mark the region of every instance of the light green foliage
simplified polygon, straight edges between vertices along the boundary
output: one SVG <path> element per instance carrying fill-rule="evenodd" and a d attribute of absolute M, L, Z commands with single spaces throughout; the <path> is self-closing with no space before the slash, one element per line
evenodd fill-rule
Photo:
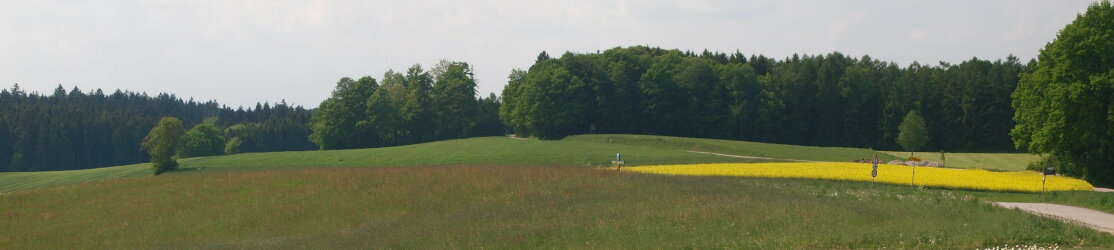
<path fill-rule="evenodd" d="M 182 121 L 173 117 L 163 117 L 158 123 L 148 134 L 141 143 L 141 147 L 151 156 L 152 170 L 156 175 L 173 170 L 179 165 L 176 159 L 175 154 L 182 144 L 181 138 L 185 132 L 182 126 Z"/>
<path fill-rule="evenodd" d="M 912 152 L 922 148 L 926 143 L 928 139 L 928 131 L 927 131 L 924 119 L 915 110 L 909 112 L 899 126 L 900 133 L 897 139 L 899 144 L 908 151 Z"/>
<path fill-rule="evenodd" d="M 195 126 L 185 133 L 182 139 L 182 146 L 178 153 L 180 158 L 184 158 L 204 156 L 219 155 L 223 153 L 226 145 L 226 140 L 221 130 L 215 126 L 207 123 L 203 123 Z"/>
<path fill-rule="evenodd" d="M 1042 49 L 1035 66 L 1028 72 L 1023 74 L 1013 97 L 1012 104 L 1016 111 L 1014 118 L 1017 124 L 1010 133 L 1016 146 L 1036 153 L 1048 153 L 1063 161 L 1060 172 L 1069 175 L 1081 177 L 1098 185 L 1114 185 L 1114 7 L 1108 0 L 1091 5 L 1087 11 L 1058 33 L 1057 38 Z"/>
<path fill-rule="evenodd" d="M 234 137 L 230 139 L 229 139 L 225 146 L 224 147 L 224 154 L 229 155 L 240 153 L 240 148 L 242 144 L 242 140 L 238 137 Z"/>
<path fill-rule="evenodd" d="M 525 126 L 525 111 L 529 105 L 524 104 L 520 106 L 517 97 L 519 95 L 520 89 L 525 79 L 526 71 L 519 69 L 513 69 L 508 78 L 508 84 L 505 86 L 501 95 L 503 99 L 499 111 L 501 122 L 508 125 L 516 132 L 518 137 L 528 137 L 527 130 Z"/>

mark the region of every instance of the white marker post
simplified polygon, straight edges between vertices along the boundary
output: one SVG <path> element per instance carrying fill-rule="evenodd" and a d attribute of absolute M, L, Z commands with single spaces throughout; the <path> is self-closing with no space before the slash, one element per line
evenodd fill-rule
<path fill-rule="evenodd" d="M 616 153 L 616 160 L 613 160 L 612 162 L 616 167 L 618 172 L 619 171 L 621 170 L 621 165 L 626 163 L 624 162 L 626 161 L 621 160 L 621 157 L 619 153 Z"/>

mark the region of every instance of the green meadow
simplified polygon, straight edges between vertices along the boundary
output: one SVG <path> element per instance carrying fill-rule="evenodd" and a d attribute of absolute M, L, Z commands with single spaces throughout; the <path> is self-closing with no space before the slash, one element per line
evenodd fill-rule
<path fill-rule="evenodd" d="M 1114 247 L 1114 236 L 1078 226 L 990 205 L 986 201 L 1040 201 L 1091 207 L 1111 212 L 1113 205 L 1102 194 L 1087 192 L 1028 194 L 959 191 L 837 181 L 718 177 L 663 176 L 623 172 L 607 167 L 617 152 L 631 165 L 803 160 L 842 161 L 872 157 L 877 152 L 865 149 L 812 147 L 718 140 L 637 135 L 581 135 L 553 141 L 484 137 L 384 148 L 318 151 L 255 153 L 182 159 L 180 170 L 153 177 L 147 164 L 58 172 L 0 173 L 0 247 L 13 249 L 42 248 L 563 248 L 979 248 L 1008 246 Z M 751 159 L 723 155 L 766 157 L 772 159 Z M 898 158 L 881 152 L 885 160 Z"/>
<path fill-rule="evenodd" d="M 52 187 L 0 195 L 0 246 L 13 249 L 44 248 L 522 248 L 976 248 L 1016 245 L 1101 247 L 1112 245 L 1114 236 L 1018 211 L 998 208 L 953 191 L 845 182 L 745 178 L 658 176 L 579 167 L 421 166 L 371 168 L 316 168 L 165 175 L 152 178 L 131 178 Z"/>

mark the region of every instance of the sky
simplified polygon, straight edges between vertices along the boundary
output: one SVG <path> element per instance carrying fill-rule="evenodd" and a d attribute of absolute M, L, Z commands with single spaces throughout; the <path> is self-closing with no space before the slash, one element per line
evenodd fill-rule
<path fill-rule="evenodd" d="M 855 57 L 864 55 L 905 66 L 915 61 L 933 66 L 942 61 L 955 63 L 973 58 L 997 60 L 1012 54 L 1024 61 L 1030 60 L 1068 24 L 1094 1 L 916 1 L 703 1 L 699 0 L 679 1 L 429 1 L 265 0 L 239 1 L 124 0 L 118 1 L 4 1 L 0 6 L 0 87 L 8 88 L 17 83 L 26 90 L 50 93 L 60 84 L 68 90 L 76 86 L 86 92 L 99 88 L 109 93 L 117 89 L 154 94 L 165 92 L 187 99 L 214 100 L 232 107 L 280 101 L 312 108 L 328 97 L 339 78 L 370 76 L 379 79 L 387 70 L 403 71 L 417 63 L 427 69 L 441 60 L 464 61 L 473 66 L 480 96 L 501 92 L 512 69 L 527 69 L 542 50 L 557 58 L 565 52 L 584 53 L 637 45 L 696 51 L 741 52 L 746 55 L 760 54 L 779 59 L 796 54 L 824 54 L 836 51 Z"/>

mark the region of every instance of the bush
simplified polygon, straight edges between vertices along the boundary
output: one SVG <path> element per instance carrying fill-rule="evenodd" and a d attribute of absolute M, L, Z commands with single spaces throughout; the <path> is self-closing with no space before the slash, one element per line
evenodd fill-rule
<path fill-rule="evenodd" d="M 1028 170 L 1040 172 L 1043 172 L 1045 168 L 1051 167 L 1057 170 L 1057 173 L 1060 173 L 1061 171 L 1062 162 L 1058 158 L 1053 155 L 1048 155 L 1046 156 L 1042 156 L 1039 161 L 1030 163 L 1026 168 Z"/>
<path fill-rule="evenodd" d="M 236 154 L 240 152 L 240 147 L 242 143 L 242 140 L 238 137 L 233 137 L 225 144 L 224 151 L 225 154 L 228 155 Z"/>
<path fill-rule="evenodd" d="M 226 145 L 225 138 L 221 130 L 210 124 L 198 124 L 186 132 L 182 140 L 184 144 L 178 153 L 180 157 L 184 158 L 202 156 L 221 155 Z"/>

